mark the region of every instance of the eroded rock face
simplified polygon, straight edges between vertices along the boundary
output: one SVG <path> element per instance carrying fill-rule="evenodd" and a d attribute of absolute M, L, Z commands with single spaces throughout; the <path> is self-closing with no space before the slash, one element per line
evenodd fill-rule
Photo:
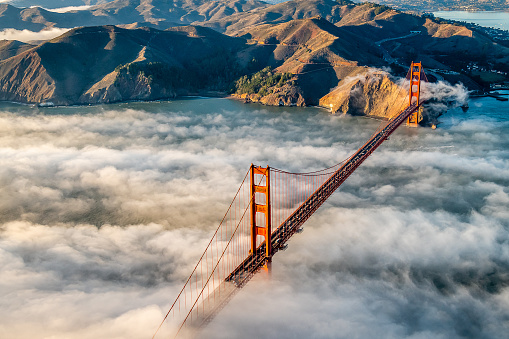
<path fill-rule="evenodd" d="M 409 83 L 406 79 L 396 79 L 385 72 L 371 69 L 367 69 L 364 73 L 349 77 L 339 82 L 338 86 L 329 93 L 320 99 L 320 106 L 330 109 L 334 113 L 346 113 L 354 115 L 363 115 L 389 119 L 409 105 L 408 97 Z M 468 90 L 461 84 L 451 85 L 446 82 L 441 81 L 437 83 L 421 82 L 421 101 L 425 102 L 423 105 L 421 125 L 426 126 L 437 125 L 438 117 L 445 113 L 448 109 L 461 106 L 466 107 L 468 99 Z"/>
<path fill-rule="evenodd" d="M 328 94 L 320 99 L 320 106 L 330 108 L 333 113 L 346 113 L 354 115 L 366 115 L 384 118 L 391 118 L 394 113 L 401 107 L 407 103 L 408 97 L 407 91 L 393 81 L 387 73 L 378 71 L 370 71 L 353 77 L 346 78 L 339 83 L 337 87 Z"/>
<path fill-rule="evenodd" d="M 298 107 L 306 106 L 306 103 L 302 94 L 300 88 L 290 85 L 286 85 L 281 88 L 275 88 L 274 92 L 262 98 L 261 102 L 268 105 L 291 106 L 300 106 Z"/>
<path fill-rule="evenodd" d="M 4 62 L 4 67 L 0 67 L 0 100 L 15 101 L 33 103 L 38 103 L 45 102 L 53 98 L 55 91 L 55 82 L 47 73 L 37 53 L 26 53 L 18 58 L 12 58 Z"/>
<path fill-rule="evenodd" d="M 114 102 L 136 100 L 155 100 L 163 98 L 174 98 L 178 94 L 171 88 L 163 87 L 153 83 L 150 79 L 141 73 L 134 75 L 122 73 L 115 71 L 106 76 L 99 82 L 95 84 L 80 98 L 80 103 L 85 104 L 110 103 Z"/>

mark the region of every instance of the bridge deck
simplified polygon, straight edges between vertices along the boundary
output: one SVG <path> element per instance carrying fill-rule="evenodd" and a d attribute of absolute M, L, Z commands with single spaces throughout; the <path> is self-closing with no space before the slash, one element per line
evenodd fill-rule
<path fill-rule="evenodd" d="M 387 123 L 380 131 L 375 134 L 312 194 L 272 233 L 271 241 L 273 254 L 285 248 L 287 242 L 293 234 L 297 232 L 303 224 L 332 194 L 394 131 L 413 113 L 418 109 L 420 105 L 413 104 L 401 112 Z M 211 321 L 214 317 L 228 302 L 242 286 L 246 284 L 257 271 L 271 259 L 265 256 L 265 242 L 257 248 L 255 252 L 250 254 L 216 287 L 221 291 L 216 298 L 203 298 L 202 294 L 196 294 L 198 298 L 195 302 L 196 308 L 192 307 L 179 330 L 189 333 L 198 333 L 199 329 Z M 197 301 L 202 297 L 202 302 Z M 207 285 L 202 283 L 200 287 Z"/>
<path fill-rule="evenodd" d="M 369 140 L 353 155 L 318 189 L 291 215 L 272 233 L 272 242 L 273 254 L 282 249 L 291 236 L 296 233 L 303 224 L 328 198 L 383 142 L 413 113 L 421 106 L 414 103 L 388 122 L 386 126 L 376 134 Z M 255 253 L 250 255 L 227 277 L 226 281 L 232 281 L 239 287 L 245 284 L 250 278 L 255 271 L 265 264 L 267 259 L 265 256 L 265 244 L 261 244 Z"/>

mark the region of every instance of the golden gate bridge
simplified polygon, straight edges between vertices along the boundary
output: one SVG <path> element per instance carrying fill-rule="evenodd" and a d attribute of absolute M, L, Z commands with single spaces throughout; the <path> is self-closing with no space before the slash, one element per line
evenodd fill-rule
<path fill-rule="evenodd" d="M 421 109 L 420 92 L 421 78 L 425 77 L 420 63 L 412 63 L 407 77 L 410 81 L 408 106 L 393 116 L 386 124 L 379 128 L 363 146 L 349 158 L 343 162 L 322 170 L 308 173 L 293 173 L 269 167 L 251 165 L 227 211 L 189 277 L 156 331 L 152 338 L 160 334 L 163 327 L 167 327 L 174 337 L 180 336 L 192 337 L 198 333 L 260 269 L 270 270 L 272 258 L 278 251 L 285 250 L 291 236 L 302 231 L 302 225 L 362 163 L 406 120 L 408 126 L 417 126 L 422 118 L 420 113 Z"/>

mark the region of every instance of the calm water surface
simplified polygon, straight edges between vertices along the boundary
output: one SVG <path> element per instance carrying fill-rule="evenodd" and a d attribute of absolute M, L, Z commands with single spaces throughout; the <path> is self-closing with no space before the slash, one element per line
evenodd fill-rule
<path fill-rule="evenodd" d="M 509 30 L 509 12 L 498 12 L 492 11 L 478 12 L 456 11 L 438 11 L 433 13 L 434 15 L 441 18 L 468 22 L 477 24 L 481 26 L 487 27 L 491 27 L 505 30 Z"/>

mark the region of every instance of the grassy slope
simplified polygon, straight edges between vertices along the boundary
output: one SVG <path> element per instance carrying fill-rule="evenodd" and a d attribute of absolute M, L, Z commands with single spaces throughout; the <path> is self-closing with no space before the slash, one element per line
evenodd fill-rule
<path fill-rule="evenodd" d="M 25 99 L 4 95 L 1 99 L 26 101 L 30 102 L 44 100 L 52 101 L 56 103 L 69 104 L 79 102 L 82 95 L 95 84 L 120 66 L 134 62 L 149 63 L 164 63 L 168 67 L 188 69 L 190 78 L 204 76 L 200 79 L 205 87 L 212 81 L 218 81 L 227 74 L 227 69 L 214 69 L 215 65 L 209 64 L 214 60 L 219 60 L 224 68 L 229 55 L 234 55 L 235 51 L 244 44 L 242 39 L 228 37 L 206 28 L 198 27 L 175 28 L 167 31 L 148 29 L 127 30 L 113 26 L 100 26 L 74 29 L 63 35 L 28 51 L 15 56 L 0 63 L 0 85 L 3 85 L 4 92 L 14 92 L 25 95 Z M 36 84 L 31 74 L 35 74 L 44 81 Z M 52 96 L 41 96 L 41 92 L 45 93 Z M 15 79 L 11 78 L 13 73 L 18 75 Z M 201 84 L 191 83 L 189 84 L 198 86 Z M 209 76 L 217 76 L 212 80 Z"/>
<path fill-rule="evenodd" d="M 18 41 L 10 40 L 0 40 L 0 61 L 3 60 L 10 58 L 14 56 L 22 53 L 36 46 L 29 44 Z"/>

